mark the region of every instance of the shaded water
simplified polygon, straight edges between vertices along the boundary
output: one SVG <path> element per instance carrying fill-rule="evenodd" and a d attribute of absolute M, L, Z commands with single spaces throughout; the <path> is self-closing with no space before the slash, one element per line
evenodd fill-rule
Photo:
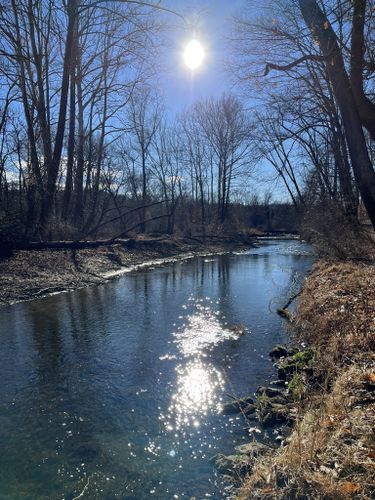
<path fill-rule="evenodd" d="M 272 346 L 286 339 L 280 318 L 275 313 L 277 307 L 284 305 L 310 267 L 312 259 L 307 246 L 295 241 L 272 241 L 245 253 L 194 259 L 152 269 L 133 272 L 109 284 L 0 308 L 1 349 L 0 354 L 0 499 L 73 499 L 86 487 L 83 498 L 97 499 L 196 498 L 225 498 L 222 482 L 208 459 L 218 452 L 229 453 L 250 436 L 241 417 L 220 416 L 218 408 L 228 393 L 242 395 L 251 393 L 275 375 L 268 354 Z M 240 338 L 230 327 L 235 324 L 245 325 L 248 331 Z"/>

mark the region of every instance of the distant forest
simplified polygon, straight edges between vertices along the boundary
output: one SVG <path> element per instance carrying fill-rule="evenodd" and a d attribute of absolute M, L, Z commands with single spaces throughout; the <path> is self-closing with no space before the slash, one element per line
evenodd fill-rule
<path fill-rule="evenodd" d="M 33 241 L 76 240 L 125 237 L 134 233 L 196 235 L 222 234 L 237 231 L 292 232 L 307 228 L 320 234 L 338 227 L 356 226 L 359 220 L 375 227 L 375 175 L 373 166 L 375 129 L 374 81 L 375 59 L 375 6 L 373 1 L 270 0 L 266 15 L 256 18 L 253 14 L 256 2 L 248 1 L 248 10 L 231 22 L 231 51 L 227 66 L 239 95 L 229 93 L 197 102 L 172 120 L 157 89 L 158 55 L 166 29 L 162 3 L 154 6 L 148 2 L 63 0 L 4 0 L 0 8 L 0 241 L 8 245 Z M 266 187 L 264 182 L 254 188 L 265 165 L 273 172 Z M 288 196 L 280 202 L 280 185 Z"/>

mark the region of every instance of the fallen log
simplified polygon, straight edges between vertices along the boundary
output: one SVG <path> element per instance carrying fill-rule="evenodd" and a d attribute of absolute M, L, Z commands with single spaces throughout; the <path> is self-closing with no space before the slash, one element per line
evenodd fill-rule
<path fill-rule="evenodd" d="M 15 245 L 14 249 L 19 250 L 35 250 L 58 249 L 76 249 L 93 248 L 97 248 L 101 246 L 106 246 L 114 244 L 121 244 L 125 246 L 131 246 L 134 241 L 133 239 L 119 239 L 115 240 L 111 239 L 107 240 L 80 241 L 82 240 L 74 241 L 75 240 L 60 241 L 38 242 L 27 242 L 29 243 Z"/>

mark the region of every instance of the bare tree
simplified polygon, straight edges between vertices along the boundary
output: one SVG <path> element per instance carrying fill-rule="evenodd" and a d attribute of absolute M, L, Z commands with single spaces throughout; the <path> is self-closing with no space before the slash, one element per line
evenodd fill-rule
<path fill-rule="evenodd" d="M 139 164 L 142 182 L 141 193 L 141 200 L 143 207 L 147 204 L 149 194 L 148 189 L 150 169 L 150 158 L 153 140 L 157 131 L 161 124 L 162 114 L 161 108 L 156 97 L 152 95 L 151 90 L 144 86 L 142 89 L 133 93 L 130 100 L 130 105 L 128 115 L 129 124 L 132 134 L 132 144 L 133 150 L 137 152 L 137 161 Z M 145 207 L 141 211 L 141 231 L 146 232 L 146 214 Z"/>
<path fill-rule="evenodd" d="M 268 19 L 253 20 L 241 19 L 237 21 L 238 35 L 236 44 L 242 57 L 235 69 L 238 77 L 243 81 L 259 83 L 261 79 L 267 77 L 262 87 L 268 92 L 272 91 L 275 99 L 284 102 L 283 94 L 301 94 L 304 88 L 308 92 L 298 98 L 302 113 L 310 107 L 312 97 L 316 106 L 320 95 L 320 106 L 328 116 L 331 148 L 335 155 L 342 189 L 350 205 L 352 199 L 349 168 L 352 168 L 356 184 L 373 225 L 375 225 L 375 174 L 370 160 L 363 127 L 373 136 L 373 104 L 368 90 L 371 86 L 371 35 L 373 27 L 370 1 L 346 2 L 344 7 L 341 1 L 329 1 L 302 0 L 287 4 L 282 0 L 271 2 L 273 11 Z M 255 55 L 249 51 L 255 47 Z M 332 108 L 328 110 L 327 101 Z"/>
<path fill-rule="evenodd" d="M 158 128 L 158 130 L 153 141 L 153 148 L 151 162 L 151 168 L 154 176 L 158 183 L 162 198 L 165 202 L 164 206 L 167 214 L 167 231 L 170 235 L 174 232 L 176 208 L 181 197 L 181 184 L 183 180 L 184 151 L 181 136 L 181 131 L 177 125 L 168 126 L 164 124 Z"/>
<path fill-rule="evenodd" d="M 27 179 L 30 197 L 30 211 L 34 217 L 28 221 L 44 239 L 50 236 L 49 222 L 52 216 L 58 219 L 60 205 L 63 219 L 68 220 L 79 228 L 83 226 L 85 211 L 87 216 L 86 224 L 91 225 L 97 214 L 97 207 L 105 165 L 106 149 L 125 129 L 121 124 L 121 115 L 132 91 L 139 81 L 145 82 L 150 73 L 147 54 L 152 50 L 155 25 L 152 14 L 156 10 L 146 2 L 106 2 L 84 3 L 79 0 L 55 1 L 6 0 L 0 10 L 0 33 L 1 85 L 16 89 L 15 96 L 23 109 L 23 126 L 27 133 L 27 151 L 25 157 L 31 171 Z M 63 198 L 58 193 L 65 182 Z M 14 107 L 19 116 L 19 104 Z"/>
<path fill-rule="evenodd" d="M 222 225 L 225 221 L 230 200 L 231 189 L 237 177 L 247 172 L 252 162 L 251 148 L 253 144 L 252 139 L 252 131 L 253 127 L 239 100 L 232 95 L 224 95 L 217 100 L 212 99 L 197 103 L 193 106 L 192 113 L 193 117 L 200 129 L 200 134 L 214 154 L 214 159 L 216 166 L 217 201 L 218 211 L 218 220 Z"/>

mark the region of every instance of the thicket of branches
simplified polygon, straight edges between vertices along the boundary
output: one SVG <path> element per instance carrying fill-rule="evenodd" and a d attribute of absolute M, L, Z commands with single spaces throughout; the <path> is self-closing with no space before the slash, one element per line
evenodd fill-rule
<path fill-rule="evenodd" d="M 375 68 L 373 34 L 375 7 L 372 0 L 271 0 L 264 8 L 264 16 L 256 20 L 257 3 L 249 0 L 249 12 L 235 21 L 234 56 L 229 67 L 253 104 L 255 95 L 261 105 L 252 107 L 230 94 L 196 103 L 173 122 L 166 115 L 162 102 L 155 89 L 156 64 L 163 27 L 157 15 L 159 8 L 143 2 L 104 0 L 89 3 L 82 0 L 5 0 L 0 9 L 0 239 L 11 241 L 121 237 L 134 230 L 139 232 L 202 233 L 234 225 L 249 227 L 263 205 L 260 228 L 276 226 L 269 215 L 276 212 L 267 193 L 245 210 L 244 206 L 251 205 L 252 193 L 246 189 L 249 176 L 257 164 L 272 166 L 275 178 L 283 184 L 296 213 L 315 225 L 323 216 L 355 224 L 360 210 L 375 225 L 375 176 L 372 161 L 374 153 L 375 117 L 373 74 Z M 289 215 L 277 227 L 285 228 Z"/>
<path fill-rule="evenodd" d="M 234 75 L 249 95 L 260 95 L 262 106 L 256 118 L 261 132 L 257 142 L 260 156 L 273 167 L 275 174 L 284 184 L 295 207 L 306 215 L 310 226 L 322 229 L 321 221 L 331 218 L 331 232 L 337 222 L 340 226 L 355 223 L 359 214 L 366 215 L 375 227 L 375 175 L 373 166 L 375 129 L 374 76 L 375 63 L 374 26 L 375 4 L 370 0 L 270 0 L 264 8 L 265 15 L 255 19 L 256 3 L 249 0 L 249 11 L 236 20 L 233 39 L 234 62 L 231 66 Z"/>
<path fill-rule="evenodd" d="M 158 69 L 155 63 L 162 30 L 156 14 L 159 10 L 141 2 L 33 0 L 8 0 L 0 7 L 0 196 L 0 236 L 10 241 L 93 238 L 105 236 L 120 237 L 134 230 L 145 232 L 158 228 L 172 234 L 176 229 L 176 215 L 180 231 L 188 231 L 193 223 L 203 230 L 210 225 L 215 226 L 226 224 L 230 202 L 239 200 L 238 180 L 247 175 L 252 159 L 251 150 L 253 146 L 252 123 L 239 100 L 230 95 L 197 103 L 173 123 L 167 120 L 152 79 Z"/>

